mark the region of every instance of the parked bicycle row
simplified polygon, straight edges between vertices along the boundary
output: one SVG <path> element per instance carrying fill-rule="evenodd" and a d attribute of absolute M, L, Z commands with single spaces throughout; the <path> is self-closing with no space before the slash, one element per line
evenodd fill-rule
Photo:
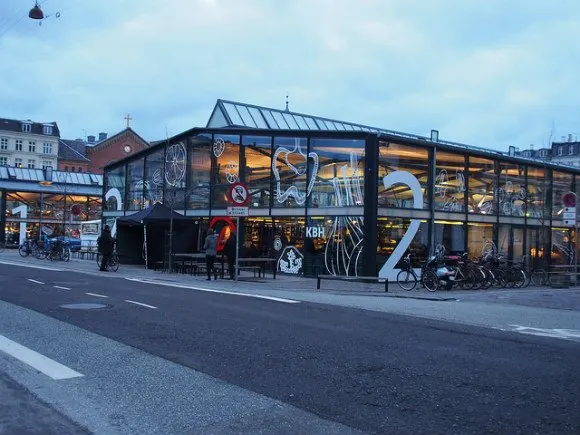
<path fill-rule="evenodd" d="M 19 247 L 19 252 L 20 256 L 25 257 L 32 256 L 38 259 L 48 259 L 52 261 L 60 260 L 63 261 L 70 261 L 70 245 L 65 241 L 58 240 L 48 243 L 42 241 L 30 240 L 26 239 Z"/>
<path fill-rule="evenodd" d="M 454 288 L 461 288 L 467 290 L 487 289 L 491 287 L 498 288 L 522 288 L 531 285 L 537 286 L 546 285 L 549 279 L 548 273 L 542 269 L 533 269 L 529 267 L 525 258 L 520 262 L 509 261 L 500 254 L 488 252 L 477 259 L 469 259 L 467 253 L 460 255 L 445 255 L 445 249 L 439 246 L 434 253 L 421 267 L 420 278 L 411 264 L 411 254 L 407 255 L 402 261 L 401 271 L 397 274 L 397 283 L 402 289 L 410 291 L 416 288 L 419 283 L 429 291 L 433 292 L 441 289 L 450 290 Z"/>

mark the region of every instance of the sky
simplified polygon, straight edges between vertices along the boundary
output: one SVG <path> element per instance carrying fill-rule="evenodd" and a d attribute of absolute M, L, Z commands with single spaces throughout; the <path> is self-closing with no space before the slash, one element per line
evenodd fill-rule
<path fill-rule="evenodd" d="M 569 133 L 580 138 L 580 0 L 103 0 L 39 0 L 47 18 L 40 23 L 26 17 L 34 0 L 0 0 L 0 112 L 0 117 L 58 122 L 62 138 L 75 138 L 106 131 L 111 136 L 126 127 L 125 114 L 132 116 L 131 127 L 147 140 L 160 140 L 194 127 L 204 127 L 218 98 L 283 109 L 288 92 L 290 110 L 426 136 L 436 128 L 441 139 L 506 151 L 509 146 L 541 148 Z"/>

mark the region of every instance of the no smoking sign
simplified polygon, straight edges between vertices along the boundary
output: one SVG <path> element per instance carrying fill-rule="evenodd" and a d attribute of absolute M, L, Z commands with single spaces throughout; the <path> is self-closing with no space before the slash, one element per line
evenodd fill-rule
<path fill-rule="evenodd" d="M 247 188 L 243 183 L 236 182 L 231 185 L 229 192 L 229 197 L 233 204 L 237 206 L 242 206 L 246 205 L 249 199 L 249 193 Z"/>

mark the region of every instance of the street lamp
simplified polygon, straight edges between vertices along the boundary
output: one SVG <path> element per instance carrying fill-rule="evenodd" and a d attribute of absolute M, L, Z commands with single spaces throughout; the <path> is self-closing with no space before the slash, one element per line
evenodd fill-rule
<path fill-rule="evenodd" d="M 38 3 L 38 1 L 36 1 L 34 6 L 29 12 L 28 16 L 32 19 L 37 20 L 41 20 L 44 18 L 44 14 L 40 7 Z"/>

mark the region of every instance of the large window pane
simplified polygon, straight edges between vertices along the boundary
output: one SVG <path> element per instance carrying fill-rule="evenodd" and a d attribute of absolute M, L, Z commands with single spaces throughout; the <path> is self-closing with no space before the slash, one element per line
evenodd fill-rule
<path fill-rule="evenodd" d="M 128 163 L 127 166 L 127 177 L 126 175 L 127 191 L 125 210 L 141 210 L 143 205 L 143 200 L 144 182 L 143 178 L 144 174 L 144 162 L 142 158 Z"/>
<path fill-rule="evenodd" d="M 544 169 L 530 166 L 527 170 L 528 181 L 527 190 L 526 213 L 528 217 L 539 219 L 543 219 L 549 213 L 546 213 L 546 194 L 549 184 L 547 180 L 547 171 Z"/>
<path fill-rule="evenodd" d="M 435 221 L 434 230 L 434 246 L 441 245 L 445 247 L 445 252 L 453 255 L 465 252 L 465 225 L 463 222 L 451 221 Z"/>
<path fill-rule="evenodd" d="M 465 155 L 450 153 L 438 150 L 436 153 L 436 172 L 434 197 L 435 205 L 435 209 L 450 212 L 465 212 L 465 196 L 466 188 L 464 172 L 465 170 Z"/>
<path fill-rule="evenodd" d="M 225 208 L 230 205 L 228 196 L 231 184 L 239 181 L 239 136 L 235 135 L 229 135 L 219 136 L 215 135 L 213 143 L 223 141 L 223 152 L 220 144 L 220 153 L 213 152 L 213 156 L 215 163 L 213 170 L 213 176 L 214 183 L 212 195 L 213 199 L 212 208 Z"/>
<path fill-rule="evenodd" d="M 111 194 L 105 205 L 105 210 L 112 211 L 123 210 L 124 207 L 123 200 L 125 192 L 125 165 L 122 165 L 116 168 L 108 170 L 105 175 L 105 184 L 107 192 Z"/>
<path fill-rule="evenodd" d="M 176 210 L 185 210 L 185 204 L 186 190 L 187 152 L 185 142 L 179 142 L 168 146 L 165 153 L 165 166 L 164 170 L 165 188 L 164 197 L 163 201 L 168 207 L 172 207 Z"/>
<path fill-rule="evenodd" d="M 493 160 L 478 157 L 470 156 L 468 163 L 469 176 L 468 197 L 468 209 L 470 213 L 489 214 L 495 214 L 494 194 L 496 189 L 497 179 L 495 172 L 495 164 Z"/>
<path fill-rule="evenodd" d="M 553 218 L 558 219 L 562 219 L 562 215 L 564 207 L 562 202 L 562 198 L 564 194 L 570 191 L 573 191 L 573 186 L 574 178 L 573 174 L 556 171 L 553 171 L 552 196 L 552 214 Z"/>
<path fill-rule="evenodd" d="M 468 223 L 468 254 L 470 258 L 479 258 L 485 253 L 492 251 L 497 253 L 497 248 L 494 242 L 494 224 L 476 223 Z"/>
<path fill-rule="evenodd" d="M 405 183 L 397 181 L 390 183 L 391 179 L 385 177 L 396 171 L 402 171 L 410 174 L 419 181 L 423 199 L 423 209 L 429 209 L 427 197 L 428 187 L 429 157 L 429 153 L 428 149 L 419 147 L 403 145 L 395 143 L 381 143 L 379 150 L 379 173 L 378 199 L 379 207 L 400 208 L 418 208 L 413 203 L 413 193 L 410 186 Z M 385 181 L 389 184 L 385 188 Z"/>
<path fill-rule="evenodd" d="M 311 162 L 311 177 L 314 177 L 314 185 L 312 191 L 310 205 L 314 207 L 338 207 L 363 206 L 364 176 L 364 162 L 365 140 L 311 139 L 309 158 Z"/>
<path fill-rule="evenodd" d="M 150 154 L 146 156 L 145 165 L 144 190 L 144 202 L 145 208 L 157 202 L 163 202 L 164 170 L 165 151 L 162 146 L 160 149 L 154 153 Z"/>
<path fill-rule="evenodd" d="M 497 202 L 500 215 L 515 216 L 519 216 L 523 217 L 525 214 L 525 209 L 527 194 L 525 182 L 525 166 L 514 163 L 501 162 L 500 166 L 499 187 L 497 193 Z"/>
<path fill-rule="evenodd" d="M 242 172 L 243 180 L 248 187 L 250 195 L 249 200 L 249 205 L 253 207 L 270 207 L 271 173 L 271 156 L 272 138 L 268 136 L 242 136 L 242 147 L 244 166 Z"/>
<path fill-rule="evenodd" d="M 211 172 L 212 152 L 218 155 L 224 151 L 225 143 L 222 138 L 216 138 L 216 141 L 212 143 L 212 136 L 200 135 L 191 139 L 192 144 L 190 171 L 190 181 L 188 193 L 188 208 L 193 209 L 208 209 L 210 205 L 210 190 Z"/>
<path fill-rule="evenodd" d="M 393 252 L 409 228 L 411 220 L 406 218 L 379 218 L 377 222 L 377 271 L 379 271 Z M 421 221 L 420 227 L 414 237 L 407 249 L 403 254 L 403 256 L 411 252 L 412 266 L 420 268 L 427 258 L 429 251 L 429 247 L 428 228 L 427 221 Z"/>
<path fill-rule="evenodd" d="M 573 237 L 573 233 L 572 229 L 566 228 L 552 228 L 552 237 L 551 260 L 552 265 L 573 265 L 575 260 Z"/>
<path fill-rule="evenodd" d="M 308 192 L 307 191 L 307 166 L 310 159 L 313 166 L 317 158 L 313 153 L 307 153 L 307 142 L 306 138 L 275 137 L 274 140 L 274 155 L 272 161 L 272 165 L 274 188 L 274 194 L 273 207 L 300 207 L 305 205 Z"/>

